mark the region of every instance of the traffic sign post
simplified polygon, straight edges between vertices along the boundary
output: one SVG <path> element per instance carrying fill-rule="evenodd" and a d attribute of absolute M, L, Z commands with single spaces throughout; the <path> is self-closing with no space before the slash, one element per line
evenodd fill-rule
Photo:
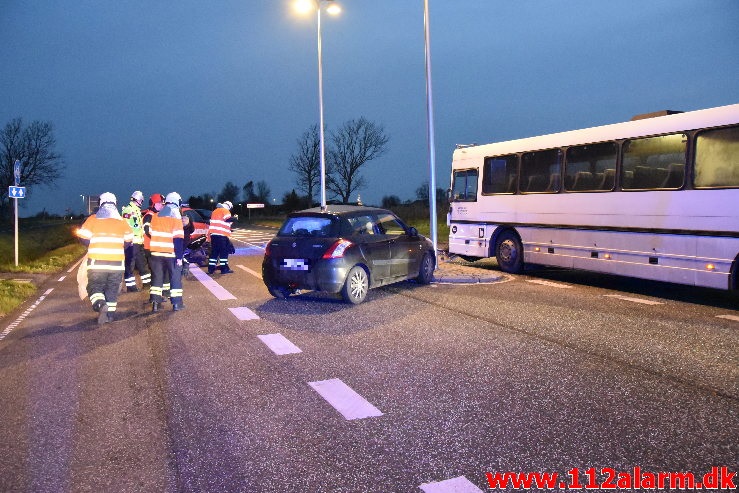
<path fill-rule="evenodd" d="M 15 186 L 9 186 L 9 197 L 13 198 L 15 203 L 14 206 L 15 213 L 14 228 L 14 235 L 15 265 L 17 268 L 19 261 L 19 254 L 18 241 L 19 237 L 18 228 L 18 198 L 25 198 L 26 188 L 19 186 L 20 174 L 20 163 L 16 159 L 14 167 L 14 176 Z"/>
<path fill-rule="evenodd" d="M 262 203 L 247 203 L 246 208 L 247 206 L 248 212 L 248 219 L 250 222 L 251 209 L 256 208 L 264 208 L 266 204 Z"/>

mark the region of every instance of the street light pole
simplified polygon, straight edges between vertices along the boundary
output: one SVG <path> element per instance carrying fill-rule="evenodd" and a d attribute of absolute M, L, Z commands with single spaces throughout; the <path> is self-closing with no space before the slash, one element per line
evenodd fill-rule
<path fill-rule="evenodd" d="M 318 80 L 319 102 L 319 137 L 320 179 L 321 211 L 324 212 L 327 210 L 326 198 L 326 175 L 325 152 L 324 119 L 323 92 L 322 59 L 322 42 L 321 13 L 320 0 L 317 0 L 316 8 L 317 14 L 317 43 L 318 65 Z"/>
<path fill-rule="evenodd" d="M 319 117 L 319 151 L 320 167 L 321 211 L 327 210 L 326 199 L 326 172 L 325 149 L 324 120 L 322 60 L 322 38 L 321 15 L 322 5 L 326 4 L 326 9 L 329 14 L 334 15 L 338 14 L 341 9 L 338 3 L 333 0 L 299 0 L 294 4 L 299 11 L 306 12 L 311 8 L 315 8 L 317 17 L 317 43 L 318 65 Z"/>
<path fill-rule="evenodd" d="M 436 195 L 435 158 L 435 148 L 434 125 L 431 71 L 430 36 L 428 5 L 428 0 L 424 0 L 424 34 L 425 56 L 425 70 L 427 101 L 427 128 L 428 142 L 429 164 L 429 195 L 430 217 L 430 233 L 435 255 L 437 251 L 437 228 Z M 434 262 L 437 267 L 439 262 Z"/>

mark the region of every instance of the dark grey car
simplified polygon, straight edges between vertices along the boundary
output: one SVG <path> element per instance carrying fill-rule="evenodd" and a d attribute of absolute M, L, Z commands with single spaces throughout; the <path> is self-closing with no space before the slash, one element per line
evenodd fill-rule
<path fill-rule="evenodd" d="M 397 216 L 388 210 L 368 207 L 333 205 L 325 212 L 315 208 L 290 214 L 275 237 L 267 245 L 262 266 L 263 279 L 270 293 L 277 298 L 285 298 L 297 290 L 302 289 L 339 293 L 348 303 L 359 304 L 365 299 L 368 289 L 409 279 L 415 279 L 424 284 L 431 282 L 435 265 L 435 258 L 432 242 L 419 234 L 414 228 L 406 226 Z"/>

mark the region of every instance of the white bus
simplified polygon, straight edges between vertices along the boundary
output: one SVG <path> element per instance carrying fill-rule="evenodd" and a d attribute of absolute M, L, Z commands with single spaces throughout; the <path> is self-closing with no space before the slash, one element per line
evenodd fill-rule
<path fill-rule="evenodd" d="M 644 115 L 627 122 L 491 144 L 456 148 L 453 157 L 448 223 L 450 227 L 449 251 L 468 260 L 495 256 L 503 272 L 518 273 L 525 263 L 589 270 L 626 276 L 722 289 L 739 289 L 739 104 L 726 106 L 682 113 L 664 112 L 662 116 Z"/>

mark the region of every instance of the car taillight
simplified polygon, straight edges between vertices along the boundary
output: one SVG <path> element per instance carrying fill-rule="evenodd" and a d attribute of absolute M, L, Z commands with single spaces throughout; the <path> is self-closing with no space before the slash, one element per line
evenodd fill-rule
<path fill-rule="evenodd" d="M 271 241 L 267 243 L 265 247 L 265 256 L 270 256 L 271 254 Z"/>
<path fill-rule="evenodd" d="M 342 258 L 347 248 L 348 248 L 354 244 L 351 241 L 343 239 L 339 239 L 323 254 L 322 259 L 329 259 Z"/>

